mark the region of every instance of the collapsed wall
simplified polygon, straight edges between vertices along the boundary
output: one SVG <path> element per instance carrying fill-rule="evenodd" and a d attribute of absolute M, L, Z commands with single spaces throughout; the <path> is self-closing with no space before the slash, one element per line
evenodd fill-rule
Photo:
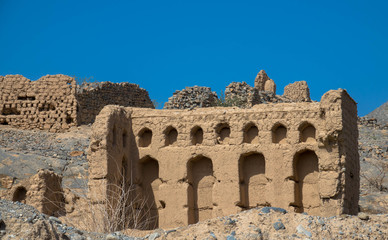
<path fill-rule="evenodd" d="M 102 82 L 100 83 L 85 83 L 78 86 L 76 96 L 78 103 L 78 118 L 79 124 L 86 124 L 94 122 L 95 118 L 104 106 L 109 105 L 113 105 L 128 106 L 144 108 L 154 108 L 153 104 L 146 90 L 141 88 L 137 84 L 125 83 L 127 82 L 121 83 Z"/>
<path fill-rule="evenodd" d="M 61 185 L 63 177 L 50 170 L 44 169 L 40 169 L 36 174 L 32 176 L 28 179 L 23 180 L 19 183 L 11 187 L 5 196 L 6 199 L 19 202 L 30 205 L 34 207 L 41 212 L 48 215 L 54 215 L 58 216 L 62 213 L 64 206 L 64 195 L 63 190 Z"/>
<path fill-rule="evenodd" d="M 4 77 L 0 75 L 0 124 L 25 129 L 41 129 L 55 131 L 77 125 L 77 101 L 75 97 L 75 88 L 76 84 L 73 78 L 63 75 L 48 75 L 43 77 L 36 81 L 32 81 L 20 75 L 8 75 Z"/>
<path fill-rule="evenodd" d="M 0 76 L 0 124 L 25 129 L 35 129 L 48 130 L 52 132 L 56 132 L 65 130 L 73 126 L 84 124 L 93 123 L 96 116 L 105 105 L 114 104 L 124 106 L 154 108 L 147 91 L 135 84 L 127 83 L 113 83 L 109 82 L 95 83 L 85 83 L 80 86 L 77 86 L 74 78 L 64 75 L 48 75 L 43 77 L 36 81 L 32 81 L 20 75 L 14 75 Z"/>
<path fill-rule="evenodd" d="M 159 227 L 168 228 L 191 224 L 214 217 L 223 216 L 259 206 L 274 206 L 297 212 L 306 212 L 313 215 L 329 216 L 343 214 L 358 214 L 359 176 L 357 115 L 356 103 L 345 90 L 328 91 L 319 102 L 265 104 L 257 105 L 249 109 L 231 108 L 208 108 L 193 110 L 160 110 L 129 108 L 114 106 L 106 106 L 97 117 L 94 125 L 88 157 L 89 163 L 89 196 L 95 204 L 103 205 L 114 202 L 121 195 L 116 189 L 130 189 L 137 199 L 143 199 L 141 207 L 147 214 L 148 224 L 143 228 L 150 229 Z"/>

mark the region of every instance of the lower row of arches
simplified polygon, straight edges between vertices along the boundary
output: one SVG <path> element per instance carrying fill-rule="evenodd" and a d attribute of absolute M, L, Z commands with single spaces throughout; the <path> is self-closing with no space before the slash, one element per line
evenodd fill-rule
<path fill-rule="evenodd" d="M 216 180 L 213 173 L 213 165 L 211 159 L 203 156 L 199 156 L 190 160 L 187 165 L 187 180 L 189 187 L 187 192 L 188 196 L 188 223 L 193 224 L 197 222 L 212 218 L 213 204 L 213 186 Z M 268 180 L 265 175 L 265 159 L 263 155 L 259 153 L 251 153 L 240 156 L 239 164 L 239 179 L 240 199 L 238 206 L 244 210 L 259 206 L 270 206 L 265 197 Z M 295 155 L 293 166 L 294 173 L 291 179 L 296 184 L 294 198 L 294 202 L 290 204 L 295 208 L 296 212 L 302 212 L 309 211 L 319 206 L 320 201 L 318 189 L 318 158 L 314 151 L 306 150 Z M 154 229 L 159 226 L 158 219 L 158 209 L 166 207 L 164 202 L 157 202 L 155 196 L 161 182 L 159 178 L 159 166 L 158 161 L 150 157 L 148 157 L 140 162 L 140 168 L 141 180 L 140 184 L 141 194 L 146 200 L 146 208 L 151 220 L 144 229 Z"/>

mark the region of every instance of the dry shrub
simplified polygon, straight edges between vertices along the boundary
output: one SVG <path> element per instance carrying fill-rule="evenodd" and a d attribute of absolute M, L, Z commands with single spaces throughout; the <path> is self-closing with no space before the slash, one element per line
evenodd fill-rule
<path fill-rule="evenodd" d="M 361 172 L 360 175 L 367 181 L 370 186 L 378 190 L 379 191 L 388 192 L 388 187 L 383 184 L 388 176 L 388 162 L 384 161 L 376 161 L 374 162 L 369 162 L 369 163 L 375 171 L 371 171 L 367 172 Z"/>
<path fill-rule="evenodd" d="M 155 222 L 151 214 L 151 207 L 147 205 L 147 197 L 143 195 L 135 184 L 128 183 L 122 176 L 116 176 L 119 180 L 120 184 L 108 184 L 108 186 L 100 186 L 101 188 L 94 192 L 88 191 L 84 188 L 79 191 L 68 188 L 69 193 L 65 197 L 66 205 L 70 206 L 74 206 L 74 212 L 68 213 L 61 217 L 66 223 L 80 229 L 92 232 L 109 233 L 126 229 L 136 229 L 140 230 L 153 229 L 157 226 L 152 226 Z M 80 186 L 86 186 L 83 182 Z M 85 177 L 82 181 L 87 181 Z M 106 189 L 106 194 L 104 194 L 104 189 Z M 80 180 L 75 179 L 76 182 Z"/>

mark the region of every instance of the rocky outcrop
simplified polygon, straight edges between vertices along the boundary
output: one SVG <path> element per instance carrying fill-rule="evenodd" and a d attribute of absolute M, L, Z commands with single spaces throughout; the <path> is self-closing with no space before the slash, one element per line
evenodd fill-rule
<path fill-rule="evenodd" d="M 363 119 L 373 119 L 375 123 L 376 126 L 377 124 L 380 128 L 384 128 L 388 129 L 388 102 L 386 102 L 370 113 L 363 117 Z"/>

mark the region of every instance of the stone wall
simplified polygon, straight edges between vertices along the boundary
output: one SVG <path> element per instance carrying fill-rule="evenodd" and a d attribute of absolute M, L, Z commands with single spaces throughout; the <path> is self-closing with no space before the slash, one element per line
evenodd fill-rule
<path fill-rule="evenodd" d="M 118 185 L 135 190 L 137 199 L 144 199 L 143 209 L 148 213 L 149 224 L 144 228 L 149 229 L 160 227 L 167 228 L 181 226 L 216 217 L 223 216 L 259 206 L 271 206 L 284 208 L 290 211 L 303 212 L 313 215 L 329 216 L 343 214 L 356 214 L 358 210 L 359 178 L 359 167 L 357 139 L 357 119 L 356 104 L 343 89 L 326 93 L 319 102 L 264 104 L 256 105 L 249 109 L 231 108 L 208 108 L 192 110 L 160 110 L 129 108 L 114 106 L 106 106 L 97 117 L 94 125 L 88 157 L 89 163 L 89 188 L 90 196 L 95 204 L 104 204 L 112 198 L 108 189 Z"/>
<path fill-rule="evenodd" d="M 4 77 L 0 75 L 0 124 L 23 129 L 35 129 L 48 130 L 52 132 L 62 131 L 76 125 L 92 123 L 99 112 L 105 105 L 114 104 L 124 106 L 154 108 L 147 91 L 135 84 L 125 83 L 112 83 L 108 82 L 98 83 L 88 83 L 77 86 L 74 78 L 64 75 L 48 75 L 43 77 L 36 81 L 32 81 L 20 75 L 8 75 Z"/>
<path fill-rule="evenodd" d="M 174 92 L 172 97 L 169 98 L 168 102 L 165 102 L 164 109 L 187 109 L 199 107 L 209 107 L 214 106 L 217 100 L 217 94 L 211 91 L 210 87 L 201 87 L 196 86 L 192 87 L 187 87 L 183 90 Z"/>
<path fill-rule="evenodd" d="M 77 125 L 77 102 L 75 96 L 75 92 L 76 84 L 73 78 L 63 75 L 48 75 L 43 77 L 36 81 L 32 81 L 20 75 L 8 75 L 4 77 L 0 75 L 0 124 L 7 125 L 14 127 L 25 129 L 41 129 L 55 131 Z"/>
<path fill-rule="evenodd" d="M 85 83 L 77 87 L 76 97 L 78 102 L 78 120 L 79 124 L 86 124 L 94 122 L 95 118 L 104 106 L 109 105 L 114 105 L 138 107 L 150 108 L 154 108 L 147 91 L 141 88 L 137 84 L 125 83 L 127 82 L 121 83 L 102 82 L 100 83 Z"/>

